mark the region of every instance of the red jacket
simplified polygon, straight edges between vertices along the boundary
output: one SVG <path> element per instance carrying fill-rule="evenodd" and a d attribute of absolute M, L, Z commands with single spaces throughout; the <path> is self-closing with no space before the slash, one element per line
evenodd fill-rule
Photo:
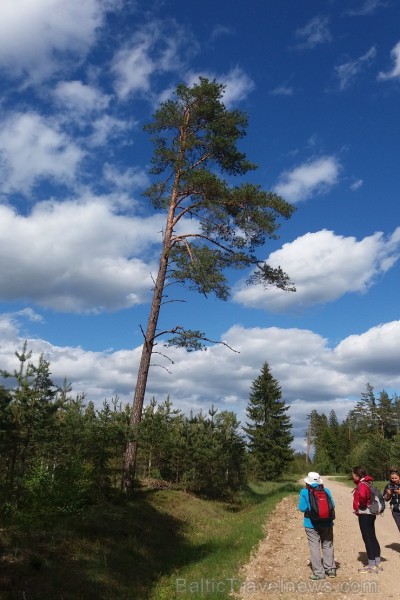
<path fill-rule="evenodd" d="M 353 491 L 353 508 L 356 513 L 360 511 L 366 511 L 370 505 L 371 497 L 370 488 L 367 482 L 372 482 L 374 478 L 368 475 L 359 481 L 356 488 Z"/>

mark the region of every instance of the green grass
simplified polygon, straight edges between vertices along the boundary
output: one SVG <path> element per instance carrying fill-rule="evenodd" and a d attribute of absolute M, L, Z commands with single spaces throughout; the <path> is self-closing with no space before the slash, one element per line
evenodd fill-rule
<path fill-rule="evenodd" d="M 351 477 L 352 476 L 341 476 L 336 478 L 336 480 L 341 482 L 348 486 L 349 487 L 353 488 L 356 486 L 355 485 Z M 374 480 L 374 485 L 379 489 L 382 491 L 387 483 L 387 481 L 379 480 Z"/>
<path fill-rule="evenodd" d="M 192 598 L 222 599 L 229 598 L 231 589 L 237 589 L 240 584 L 238 574 L 240 567 L 248 558 L 252 549 L 263 536 L 263 526 L 267 514 L 272 511 L 278 501 L 289 493 L 298 492 L 299 488 L 291 483 L 251 485 L 243 496 L 241 507 L 231 506 L 215 503 L 207 503 L 207 509 L 200 516 L 197 512 L 189 525 L 193 545 L 207 549 L 192 563 L 183 564 L 179 570 L 161 578 L 150 596 L 150 600 L 171 600 L 177 598 L 187 599 Z"/>
<path fill-rule="evenodd" d="M 238 585 L 237 577 L 241 564 L 247 561 L 253 547 L 261 539 L 266 516 L 281 498 L 300 489 L 293 483 L 278 482 L 248 487 L 233 504 L 206 500 L 175 490 L 138 490 L 133 499 L 94 507 L 82 518 L 64 518 L 53 525 L 49 523 L 29 528 L 25 525 L 3 527 L 0 533 L 3 559 L 0 563 L 0 599 L 49 600 L 165 600 L 180 598 L 202 598 L 223 600 L 228 598 L 231 585 Z"/>

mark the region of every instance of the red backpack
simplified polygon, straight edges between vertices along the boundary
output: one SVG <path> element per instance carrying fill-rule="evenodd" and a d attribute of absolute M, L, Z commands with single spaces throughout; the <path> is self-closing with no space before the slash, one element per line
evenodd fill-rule
<path fill-rule="evenodd" d="M 327 524 L 335 518 L 335 512 L 331 498 L 324 488 L 325 487 L 321 484 L 317 486 L 307 486 L 309 494 L 309 499 L 310 509 L 306 510 L 304 514 L 314 522 L 322 524 Z"/>

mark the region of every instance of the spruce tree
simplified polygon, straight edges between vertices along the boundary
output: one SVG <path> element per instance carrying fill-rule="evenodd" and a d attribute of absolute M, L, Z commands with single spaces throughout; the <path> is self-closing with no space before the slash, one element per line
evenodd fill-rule
<path fill-rule="evenodd" d="M 372 434 L 377 433 L 381 431 L 379 414 L 373 386 L 369 383 L 367 383 L 365 392 L 362 392 L 360 400 L 356 403 L 355 407 L 349 413 L 348 417 L 352 431 L 356 432 L 357 440 L 368 438 Z"/>
<path fill-rule="evenodd" d="M 378 402 L 378 408 L 377 408 L 380 432 L 386 438 L 392 438 L 396 433 L 396 426 L 395 411 L 392 399 L 391 399 L 386 391 L 382 390 L 379 395 Z"/>
<path fill-rule="evenodd" d="M 268 363 L 264 363 L 260 375 L 252 384 L 246 413 L 250 421 L 244 429 L 249 438 L 248 447 L 257 471 L 258 478 L 262 480 L 273 480 L 280 476 L 293 458 L 293 452 L 291 445 L 293 438 L 291 431 L 292 426 L 287 412 L 288 408 L 281 398 L 281 388 L 278 382 L 271 374 Z"/>
<path fill-rule="evenodd" d="M 396 434 L 400 434 L 400 400 L 399 396 L 395 393 L 393 397 L 392 403 L 393 405 L 393 413 L 394 425 L 396 433 Z"/>

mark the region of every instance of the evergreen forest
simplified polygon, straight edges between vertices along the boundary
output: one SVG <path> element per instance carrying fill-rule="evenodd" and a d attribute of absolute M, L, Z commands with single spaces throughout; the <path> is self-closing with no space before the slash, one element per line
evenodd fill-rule
<path fill-rule="evenodd" d="M 41 355 L 35 364 L 25 342 L 22 352 L 16 352 L 17 368 L 12 372 L 1 371 L 4 383 L 0 387 L 1 418 L 0 425 L 1 468 L 0 476 L 1 509 L 10 515 L 28 512 L 36 517 L 76 513 L 95 503 L 124 493 L 123 483 L 124 449 L 132 435 L 138 443 L 137 485 L 150 484 L 157 487 L 173 487 L 211 498 L 229 498 L 244 486 L 249 478 L 269 480 L 279 477 L 292 458 L 290 424 L 284 403 L 280 398 L 280 390 L 265 364 L 255 385 L 260 387 L 267 378 L 268 386 L 272 381 L 273 395 L 268 389 L 251 396 L 247 439 L 235 413 L 210 408 L 207 413 L 184 415 L 168 398 L 160 403 L 154 397 L 144 409 L 142 421 L 133 433 L 130 424 L 130 407 L 121 403 L 117 397 L 105 400 L 99 409 L 83 394 L 74 397 L 66 380 L 58 387 L 52 380 L 49 362 Z M 255 405 L 261 407 L 265 417 L 261 434 L 258 430 L 260 418 L 253 415 Z M 275 450 L 274 459 L 264 460 L 269 450 Z"/>
<path fill-rule="evenodd" d="M 308 446 L 314 449 L 313 461 L 313 468 L 322 473 L 349 473 L 354 465 L 364 465 L 374 477 L 382 480 L 387 478 L 391 466 L 397 468 L 400 464 L 400 399 L 396 393 L 391 396 L 384 390 L 376 394 L 372 385 L 367 383 L 364 391 L 360 393 L 360 398 L 353 408 L 349 411 L 345 419 L 339 422 L 335 411 L 331 410 L 328 415 L 313 410 L 308 417 L 309 425 L 307 432 L 307 438 Z"/>
<path fill-rule="evenodd" d="M 1 371 L 3 384 L 0 388 L 1 417 L 0 426 L 0 491 L 2 512 L 10 516 L 27 511 L 35 517 L 77 513 L 97 502 L 123 494 L 123 469 L 124 451 L 128 440 L 134 435 L 139 447 L 136 485 L 167 487 L 189 491 L 203 497 L 229 499 L 250 481 L 276 480 L 290 473 L 300 474 L 312 468 L 322 473 L 348 473 L 355 464 L 367 465 L 373 475 L 383 479 L 391 466 L 400 464 L 400 399 L 383 391 L 376 396 L 371 385 L 367 384 L 359 400 L 343 421 L 339 422 L 334 410 L 327 415 L 313 410 L 309 416 L 306 437 L 309 447 L 306 453 L 293 453 L 290 417 L 287 413 L 288 407 L 282 399 L 280 387 L 266 362 L 250 388 L 246 423 L 241 424 L 235 413 L 210 407 L 209 412 L 186 415 L 168 398 L 162 401 L 152 398 L 144 410 L 142 421 L 134 432 L 129 428 L 130 407 L 121 403 L 117 397 L 105 400 L 100 408 L 82 394 L 74 397 L 66 379 L 60 387 L 52 381 L 49 362 L 42 355 L 35 364 L 25 342 L 22 352 L 16 352 L 16 369 L 12 373 Z"/>

